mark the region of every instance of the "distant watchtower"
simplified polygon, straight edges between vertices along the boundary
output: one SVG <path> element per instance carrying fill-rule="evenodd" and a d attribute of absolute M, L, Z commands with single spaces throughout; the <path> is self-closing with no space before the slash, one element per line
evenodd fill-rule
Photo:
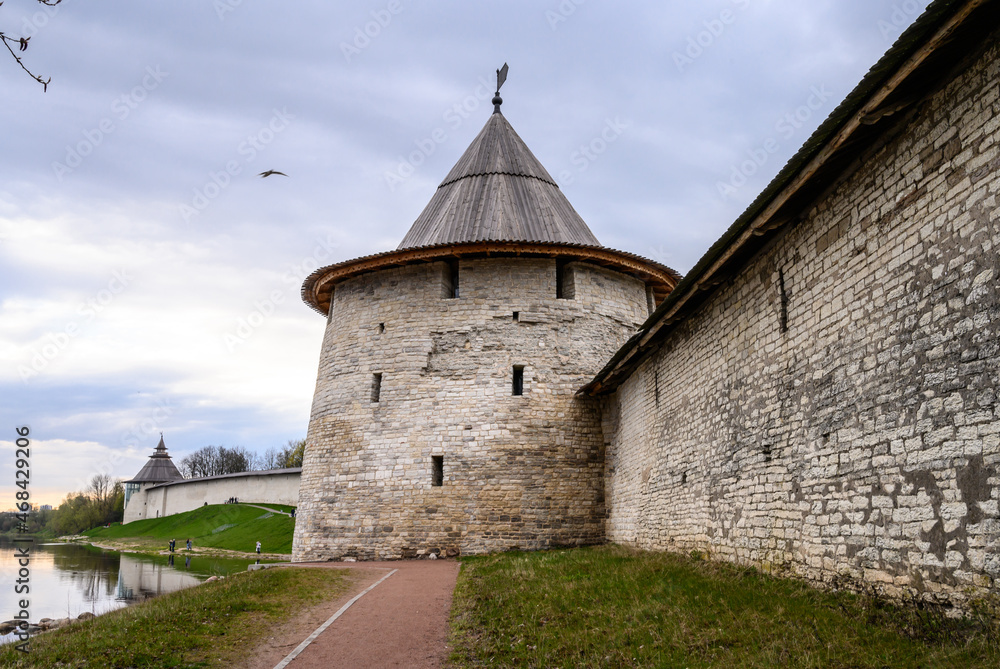
<path fill-rule="evenodd" d="M 146 518 L 146 508 L 145 495 L 141 495 L 136 498 L 136 504 L 129 505 L 132 498 L 136 493 L 155 485 L 184 478 L 172 461 L 168 453 L 161 433 L 160 440 L 146 464 L 142 468 L 134 478 L 125 482 L 125 495 L 123 523 Z"/>
<path fill-rule="evenodd" d="M 308 277 L 302 287 L 304 301 L 327 317 L 303 468 L 292 560 L 401 558 L 430 553 L 479 553 L 516 547 L 530 549 L 601 542 L 604 536 L 604 450 L 599 407 L 593 399 L 575 394 L 631 335 L 680 278 L 673 270 L 644 258 L 603 247 L 502 114 L 498 90 L 492 116 L 446 177 L 396 250 L 324 267 Z"/>

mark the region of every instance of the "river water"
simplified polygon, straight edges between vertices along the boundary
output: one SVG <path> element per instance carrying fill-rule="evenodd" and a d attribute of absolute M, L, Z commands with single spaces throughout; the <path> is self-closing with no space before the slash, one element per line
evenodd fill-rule
<path fill-rule="evenodd" d="M 150 556 L 121 553 L 79 544 L 16 544 L 9 538 L 0 538 L 0 621 L 13 619 L 20 609 L 18 600 L 27 599 L 31 623 L 44 618 L 74 618 L 86 611 L 96 615 L 159 595 L 195 585 L 214 575 L 222 575 L 245 570 L 255 560 L 243 559 L 224 559 L 194 555 L 186 557 L 182 551 L 173 556 L 172 565 L 169 556 Z M 20 565 L 16 554 L 16 546 L 29 546 L 29 593 L 17 594 Z M 0 644 L 17 638 L 11 635 L 0 636 Z"/>

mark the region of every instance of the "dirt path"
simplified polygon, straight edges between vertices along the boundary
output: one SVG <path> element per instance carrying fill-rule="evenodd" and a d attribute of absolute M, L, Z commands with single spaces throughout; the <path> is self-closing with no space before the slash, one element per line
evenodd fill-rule
<path fill-rule="evenodd" d="M 244 666 L 248 669 L 272 669 L 356 595 L 365 593 L 321 633 L 287 665 L 287 669 L 394 667 L 435 668 L 443 666 L 447 656 L 448 614 L 460 564 L 454 560 L 416 560 L 412 561 L 345 563 L 312 563 L 297 565 L 318 568 L 349 569 L 352 580 L 351 588 L 343 596 L 299 615 L 258 648 Z M 397 570 L 368 592 L 364 591 L 393 571 Z"/>

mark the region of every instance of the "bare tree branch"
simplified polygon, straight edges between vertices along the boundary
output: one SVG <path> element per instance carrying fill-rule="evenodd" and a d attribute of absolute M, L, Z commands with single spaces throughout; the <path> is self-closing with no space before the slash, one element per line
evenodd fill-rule
<path fill-rule="evenodd" d="M 51 76 L 47 79 L 43 79 L 40 75 L 36 75 L 27 68 L 18 52 L 26 52 L 30 37 L 11 37 L 0 30 L 0 40 L 20 67 L 32 78 L 43 85 L 43 92 L 47 91 L 47 87 L 51 80 Z M 63 0 L 37 0 L 38 3 L 48 6 L 54 6 L 60 4 Z M 12 44 L 17 45 L 17 52 L 12 48 Z M 0 1 L 0 7 L 4 3 Z"/>

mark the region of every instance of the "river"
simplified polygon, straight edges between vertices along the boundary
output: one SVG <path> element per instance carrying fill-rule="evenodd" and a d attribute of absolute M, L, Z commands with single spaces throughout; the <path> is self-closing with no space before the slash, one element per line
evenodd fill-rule
<path fill-rule="evenodd" d="M 0 621 L 13 619 L 20 609 L 19 600 L 27 598 L 30 621 L 34 623 L 43 618 L 74 618 L 86 611 L 96 615 L 159 595 L 195 585 L 214 575 L 222 575 L 246 570 L 252 559 L 226 559 L 177 553 L 172 560 L 167 556 L 151 556 L 122 553 L 81 544 L 50 543 L 16 544 L 9 538 L 0 538 Z M 28 545 L 29 549 L 27 593 L 17 594 L 20 567 L 15 547 Z M 14 634 L 0 636 L 0 644 L 14 640 Z"/>

